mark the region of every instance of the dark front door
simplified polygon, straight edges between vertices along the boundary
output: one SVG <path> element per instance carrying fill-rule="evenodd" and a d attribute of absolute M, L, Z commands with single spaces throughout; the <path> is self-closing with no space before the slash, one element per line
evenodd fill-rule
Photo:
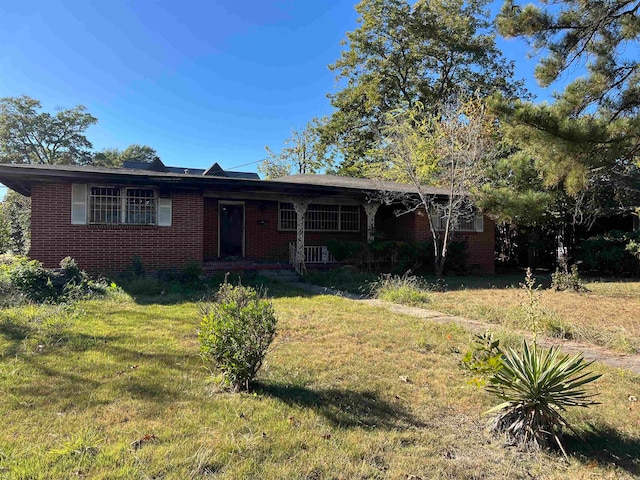
<path fill-rule="evenodd" d="M 221 203 L 220 208 L 220 258 L 236 257 L 240 258 L 243 257 L 244 231 L 244 205 L 240 204 L 227 204 Z"/>

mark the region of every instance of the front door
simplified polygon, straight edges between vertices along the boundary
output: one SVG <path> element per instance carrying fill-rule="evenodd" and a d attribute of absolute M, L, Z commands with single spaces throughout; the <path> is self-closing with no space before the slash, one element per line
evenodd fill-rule
<path fill-rule="evenodd" d="M 227 258 L 231 257 L 242 258 L 244 255 L 244 204 L 220 203 L 219 219 L 219 250 L 221 258 Z"/>

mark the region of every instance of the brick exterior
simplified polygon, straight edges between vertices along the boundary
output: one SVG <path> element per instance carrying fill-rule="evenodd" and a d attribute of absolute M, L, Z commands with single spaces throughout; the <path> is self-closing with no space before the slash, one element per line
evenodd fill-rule
<path fill-rule="evenodd" d="M 31 257 L 41 261 L 47 267 L 57 267 L 61 259 L 67 256 L 75 258 L 81 268 L 92 272 L 115 273 L 123 270 L 130 264 L 132 256 L 140 256 L 146 269 L 178 268 L 190 261 L 216 260 L 218 256 L 218 210 L 221 199 L 207 198 L 196 192 L 172 192 L 172 227 L 113 225 L 71 225 L 71 184 L 44 184 L 32 186 Z M 295 231 L 278 231 L 278 201 L 246 200 L 245 205 L 245 258 L 253 260 L 286 262 L 288 258 L 288 244 L 295 241 Z M 495 224 L 485 217 L 484 232 L 466 232 L 457 234 L 455 238 L 467 241 L 469 254 L 469 265 L 472 270 L 487 273 L 494 272 Z M 377 217 L 376 228 L 385 230 L 390 238 L 411 242 L 428 240 L 430 236 L 426 216 L 410 214 L 396 217 L 380 208 Z M 366 238 L 366 214 L 361 206 L 360 213 L 360 232 L 306 232 L 305 245 L 325 245 L 329 239 L 365 242 Z"/>
<path fill-rule="evenodd" d="M 145 267 L 150 269 L 180 267 L 189 261 L 203 261 L 203 206 L 202 195 L 195 193 L 172 193 L 172 227 L 114 225 L 103 226 L 93 225 L 71 225 L 71 184 L 47 184 L 32 186 L 31 244 L 30 255 L 48 267 L 58 267 L 61 259 L 67 256 L 73 257 L 82 268 L 92 272 L 111 273 L 122 271 L 130 264 L 132 256 L 140 256 Z"/>
<path fill-rule="evenodd" d="M 245 257 L 253 260 L 287 262 L 289 254 L 288 250 L 290 242 L 296 242 L 296 231 L 278 231 L 278 201 L 255 201 L 247 200 L 245 204 Z M 218 255 L 218 214 L 219 202 L 224 202 L 224 199 L 204 198 L 204 234 L 205 260 L 215 260 Z M 360 232 L 305 232 L 305 245 L 324 245 L 331 239 L 366 242 L 366 214 L 361 207 L 360 216 Z"/>

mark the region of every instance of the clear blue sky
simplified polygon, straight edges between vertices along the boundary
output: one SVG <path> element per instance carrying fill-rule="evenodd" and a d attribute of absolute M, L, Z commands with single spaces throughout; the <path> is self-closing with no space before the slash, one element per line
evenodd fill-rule
<path fill-rule="evenodd" d="M 0 34 L 0 97 L 26 95 L 39 99 L 46 110 L 83 104 L 100 122 L 86 131 L 96 150 L 111 147 L 125 148 L 131 144 L 148 144 L 157 150 L 165 164 L 204 168 L 216 161 L 228 169 L 264 159 L 266 144 L 278 151 L 293 126 L 302 127 L 313 117 L 331 113 L 326 94 L 337 90 L 334 75 L 326 66 L 338 59 L 345 33 L 356 28 L 355 0 L 251 0 L 183 1 L 121 0 L 94 1 L 80 0 L 25 0 L 1 2 L 0 11 L 3 25 Z M 517 61 L 517 74 L 536 90 L 532 75 L 534 61 L 526 58 L 526 47 L 521 41 L 499 41 L 507 57 Z M 255 172 L 256 163 L 239 168 Z"/>

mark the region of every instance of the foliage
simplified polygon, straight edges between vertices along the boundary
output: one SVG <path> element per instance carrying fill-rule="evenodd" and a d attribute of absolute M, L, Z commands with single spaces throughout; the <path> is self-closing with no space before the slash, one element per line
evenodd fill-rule
<path fill-rule="evenodd" d="M 70 109 L 59 109 L 55 115 L 45 112 L 40 112 L 42 105 L 38 100 L 25 96 L 19 97 L 8 97 L 0 99 L 0 163 L 41 164 L 88 164 L 91 160 L 91 144 L 84 135 L 86 129 L 97 122 L 96 118 L 86 112 L 86 107 L 79 105 Z"/>
<path fill-rule="evenodd" d="M 506 433 L 513 440 L 526 445 L 536 447 L 550 447 L 555 443 L 565 452 L 560 439 L 564 428 L 573 429 L 562 413 L 569 407 L 587 407 L 596 403 L 592 400 L 593 394 L 589 394 L 583 387 L 601 376 L 584 370 L 593 362 L 585 362 L 581 355 L 561 355 L 558 346 L 546 350 L 538 347 L 534 341 L 531 347 L 525 340 L 521 353 L 511 349 L 503 351 L 502 366 L 489 380 L 488 391 L 505 401 L 489 411 L 498 414 L 492 421 L 492 427 L 494 431 Z"/>
<path fill-rule="evenodd" d="M 26 254 L 30 247 L 30 221 L 31 199 L 11 190 L 10 190 L 0 202 L 0 243 L 0 254 L 9 251 L 15 254 L 22 255 Z"/>
<path fill-rule="evenodd" d="M 466 352 L 461 361 L 461 365 L 470 372 L 477 375 L 495 374 L 502 366 L 502 352 L 500 348 L 500 340 L 495 338 L 492 332 L 488 332 L 475 335 L 470 349 Z"/>
<path fill-rule="evenodd" d="M 510 98 L 520 91 L 518 84 L 512 80 L 513 66 L 504 60 L 495 44 L 485 0 L 455 1 L 362 0 L 355 7 L 358 14 L 358 28 L 348 33 L 341 56 L 331 67 L 343 89 L 329 96 L 335 111 L 320 130 L 323 142 L 336 146 L 344 160 L 337 171 L 350 176 L 365 176 L 363 169 L 372 158 L 369 154 L 376 141 L 376 132 L 389 112 L 402 108 L 413 108 L 419 103 L 426 106 L 425 114 L 437 116 L 439 108 L 459 95 L 466 96 L 477 94 L 484 97 L 498 90 Z"/>
<path fill-rule="evenodd" d="M 629 232 L 617 231 L 611 231 L 592 237 L 580 243 L 578 248 L 577 257 L 586 271 L 598 273 L 602 275 L 617 275 L 628 274 L 637 275 L 640 271 L 640 257 L 633 251 L 640 240 L 640 231 Z"/>
<path fill-rule="evenodd" d="M 473 205 L 474 196 L 485 182 L 486 168 L 492 161 L 497 151 L 496 144 L 495 118 L 488 113 L 482 101 L 476 97 L 465 101 L 459 100 L 442 108 L 438 114 L 423 116 L 421 106 L 413 110 L 396 112 L 387 115 L 376 154 L 382 160 L 371 165 L 367 172 L 374 178 L 405 183 L 412 187 L 410 192 L 387 191 L 383 189 L 369 197 L 373 200 L 396 207 L 395 215 L 415 211 L 426 215 L 433 244 L 433 262 L 436 275 L 442 275 L 446 263 L 448 248 L 461 221 L 475 217 L 477 212 Z M 443 189 L 439 196 L 429 192 L 428 186 Z"/>
<path fill-rule="evenodd" d="M 556 269 L 555 273 L 552 274 L 552 281 L 551 288 L 557 291 L 571 290 L 577 292 L 584 292 L 588 291 L 584 285 L 584 283 L 580 277 L 578 270 L 578 266 L 574 264 L 569 271 L 567 264 L 566 263 Z"/>
<path fill-rule="evenodd" d="M 327 248 L 337 261 L 344 262 L 352 265 L 359 270 L 374 272 L 386 271 L 395 273 L 404 272 L 408 270 L 415 272 L 433 272 L 433 242 L 374 241 L 370 244 L 361 242 L 328 240 Z M 448 273 L 459 273 L 467 270 L 468 251 L 466 241 L 451 241 L 448 251 L 449 259 L 444 272 Z"/>
<path fill-rule="evenodd" d="M 402 275 L 397 275 L 385 274 L 380 276 L 377 281 L 373 282 L 369 285 L 370 292 L 374 298 L 395 303 L 418 306 L 425 304 L 430 302 L 430 295 L 431 285 L 426 282 L 421 278 L 414 275 L 409 271 Z"/>
<path fill-rule="evenodd" d="M 275 178 L 293 174 L 314 174 L 328 169 L 333 164 L 333 152 L 328 146 L 320 142 L 318 131 L 321 120 L 314 119 L 306 125 L 302 131 L 295 128 L 291 129 L 291 136 L 284 141 L 285 147 L 278 153 L 273 152 L 269 146 L 265 147 L 268 158 L 258 165 L 258 171 L 268 178 Z"/>
<path fill-rule="evenodd" d="M 220 286 L 215 303 L 210 303 L 203 306 L 199 337 L 201 352 L 213 361 L 215 365 L 223 374 L 225 382 L 235 391 L 248 391 L 263 361 L 269 347 L 276 333 L 277 320 L 275 316 L 273 304 L 264 298 L 263 293 L 252 288 L 239 285 L 235 286 L 225 282 Z"/>
<path fill-rule="evenodd" d="M 132 144 L 122 151 L 117 148 L 108 148 L 94 154 L 92 161 L 93 165 L 109 167 L 121 167 L 125 161 L 130 161 L 150 163 L 160 159 L 156 150 L 149 146 L 145 145 Z"/>
<path fill-rule="evenodd" d="M 103 294 L 107 291 L 107 285 L 103 282 L 96 282 L 90 279 L 84 271 L 80 270 L 75 261 L 68 256 L 60 262 L 61 269 L 57 271 L 45 268 L 36 260 L 30 260 L 26 257 L 8 255 L 0 256 L 0 291 L 4 291 L 7 296 L 12 299 L 10 304 L 18 304 L 26 300 L 38 303 L 55 303 L 66 302 Z"/>
<path fill-rule="evenodd" d="M 581 212 L 591 219 L 602 212 L 618 211 L 621 205 L 637 205 L 637 187 L 640 177 L 637 153 L 640 143 L 640 124 L 637 119 L 640 97 L 638 93 L 639 63 L 636 54 L 640 24 L 637 1 L 600 2 L 595 0 L 554 0 L 542 7 L 532 4 L 522 7 L 511 0 L 506 0 L 497 21 L 498 31 L 508 37 L 523 37 L 529 41 L 535 53 L 542 52 L 536 72 L 537 79 L 545 87 L 562 78 L 572 77 L 552 105 L 505 101 L 499 108 L 505 113 L 509 128 L 506 136 L 534 160 L 546 186 L 562 188 L 582 204 Z"/>

